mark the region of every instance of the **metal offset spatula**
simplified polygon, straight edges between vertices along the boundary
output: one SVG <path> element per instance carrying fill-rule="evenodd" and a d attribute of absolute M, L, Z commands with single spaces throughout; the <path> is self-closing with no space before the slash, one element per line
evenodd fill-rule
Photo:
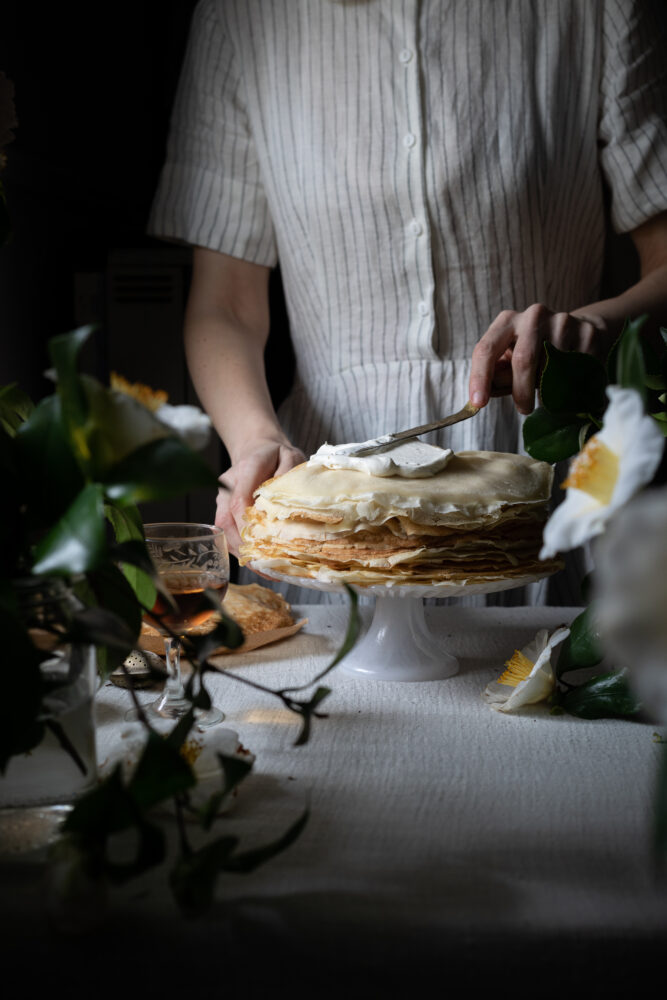
<path fill-rule="evenodd" d="M 417 437 L 423 434 L 449 426 L 474 416 L 479 412 L 480 408 L 468 401 L 461 410 L 440 420 L 405 430 L 385 435 L 364 443 L 354 450 L 355 457 L 364 457 L 375 453 L 395 443 Z"/>

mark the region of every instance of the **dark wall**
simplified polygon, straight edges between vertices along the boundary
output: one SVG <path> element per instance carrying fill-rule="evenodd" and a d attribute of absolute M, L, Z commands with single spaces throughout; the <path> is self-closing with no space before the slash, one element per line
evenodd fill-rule
<path fill-rule="evenodd" d="M 40 372 L 46 365 L 45 340 L 74 326 L 74 273 L 103 270 L 111 247 L 139 247 L 149 242 L 144 233 L 147 214 L 163 154 L 168 118 L 194 0 L 164 0 L 158 3 L 117 0 L 107 5 L 75 2 L 34 6 L 13 1 L 3 15 L 0 66 L 14 83 L 18 126 L 15 140 L 6 150 L 8 160 L 4 180 L 13 228 L 12 243 L 0 252 L 0 382 L 17 379 L 34 395 L 40 392 Z"/>

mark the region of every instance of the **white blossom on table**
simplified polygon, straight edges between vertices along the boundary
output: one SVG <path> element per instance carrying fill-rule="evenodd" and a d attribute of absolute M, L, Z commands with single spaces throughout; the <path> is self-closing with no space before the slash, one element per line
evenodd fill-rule
<path fill-rule="evenodd" d="M 547 559 L 582 545 L 603 532 L 611 516 L 652 480 L 662 456 L 665 440 L 655 421 L 646 414 L 641 396 L 635 389 L 608 386 L 607 391 L 609 403 L 601 430 L 590 438 L 580 453 L 572 460 L 568 476 L 563 485 L 567 490 L 565 499 L 555 510 L 545 526 L 540 559 Z"/>
<path fill-rule="evenodd" d="M 547 629 L 540 630 L 532 641 L 521 650 L 515 650 L 514 654 L 505 664 L 505 670 L 498 679 L 487 686 L 482 695 L 485 701 L 494 709 L 501 712 L 510 713 L 516 711 L 524 706 L 538 703 L 547 700 L 555 689 L 556 679 L 551 659 L 553 649 L 569 635 L 569 627 L 561 626 L 550 635 Z"/>

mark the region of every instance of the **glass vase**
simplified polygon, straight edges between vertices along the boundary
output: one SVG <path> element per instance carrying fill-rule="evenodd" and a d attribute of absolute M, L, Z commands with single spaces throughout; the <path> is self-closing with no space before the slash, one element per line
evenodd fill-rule
<path fill-rule="evenodd" d="M 92 645 L 64 642 L 60 636 L 73 612 L 83 607 L 64 580 L 32 578 L 15 581 L 13 586 L 22 620 L 27 627 L 33 644 L 49 655 L 40 665 L 41 676 L 48 686 L 48 693 L 42 697 L 38 722 L 43 724 L 42 739 L 30 751 L 11 757 L 0 781 L 0 852 L 4 855 L 21 853 L 45 846 L 57 836 L 59 826 L 78 796 L 92 787 L 97 779 L 95 740 L 94 696 L 97 686 L 95 649 Z M 12 669 L 20 669 L 22 664 L 14 664 Z"/>

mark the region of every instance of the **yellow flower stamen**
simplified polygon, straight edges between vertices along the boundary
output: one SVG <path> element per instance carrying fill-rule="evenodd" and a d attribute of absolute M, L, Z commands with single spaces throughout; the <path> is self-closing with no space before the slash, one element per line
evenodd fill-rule
<path fill-rule="evenodd" d="M 513 687 L 527 679 L 535 664 L 519 650 L 516 650 L 510 660 L 506 661 L 505 665 L 508 669 L 498 678 L 498 683 Z"/>
<path fill-rule="evenodd" d="M 180 747 L 180 754 L 192 768 L 201 754 L 203 749 L 203 744 L 199 743 L 194 740 L 189 740 Z"/>
<path fill-rule="evenodd" d="M 168 394 L 162 390 L 155 390 L 148 386 L 138 382 L 134 383 L 129 382 L 125 377 L 115 372 L 111 372 L 110 379 L 111 388 L 132 397 L 154 412 L 168 400 Z"/>
<path fill-rule="evenodd" d="M 572 487 L 587 493 L 604 506 L 608 505 L 611 501 L 619 472 L 619 456 L 595 436 L 589 441 L 571 464 L 568 477 L 562 484 L 562 488 Z"/>

